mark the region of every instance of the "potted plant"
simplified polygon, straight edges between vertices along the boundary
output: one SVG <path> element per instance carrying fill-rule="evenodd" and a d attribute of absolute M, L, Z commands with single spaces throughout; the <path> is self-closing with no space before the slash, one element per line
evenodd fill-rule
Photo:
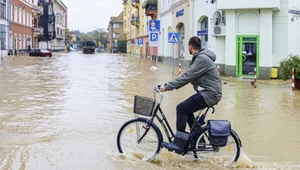
<path fill-rule="evenodd" d="M 281 74 L 283 79 L 286 80 L 290 79 L 292 75 L 292 70 L 294 69 L 295 87 L 295 88 L 300 90 L 300 56 L 296 55 L 291 55 L 285 59 L 284 60 L 280 62 L 280 72 Z"/>

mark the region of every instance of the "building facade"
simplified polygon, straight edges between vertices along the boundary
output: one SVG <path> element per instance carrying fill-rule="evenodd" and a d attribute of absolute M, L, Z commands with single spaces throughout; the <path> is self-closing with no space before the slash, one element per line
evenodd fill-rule
<path fill-rule="evenodd" d="M 44 28 L 40 26 L 39 25 L 39 18 L 42 14 L 43 16 L 44 11 L 44 7 L 43 7 L 42 3 L 37 0 L 34 0 L 33 11 L 33 46 L 31 46 L 35 49 L 37 49 L 39 48 L 39 44 L 38 40 L 44 33 Z"/>
<path fill-rule="evenodd" d="M 187 41 L 192 36 L 199 36 L 202 41 L 202 47 L 212 49 L 217 55 L 216 64 L 220 66 L 222 74 L 233 76 L 253 76 L 255 68 L 259 78 L 270 78 L 271 72 L 271 68 L 279 66 L 281 60 L 285 58 L 290 54 L 300 55 L 300 35 L 299 31 L 300 25 L 300 19 L 299 21 L 300 11 L 296 8 L 300 6 L 300 2 L 289 0 L 267 0 L 263 1 L 253 0 L 243 0 L 245 1 L 231 0 L 214 1 L 208 0 L 196 0 L 192 1 L 186 0 L 176 0 L 172 2 L 169 0 L 161 0 L 160 5 L 160 18 L 162 26 L 160 41 L 159 55 L 165 57 L 174 56 L 188 63 L 192 57 L 188 52 Z M 178 32 L 180 36 L 179 44 L 173 45 L 168 44 L 168 37 L 167 33 L 172 31 Z"/>
<path fill-rule="evenodd" d="M 124 32 L 123 13 L 125 12 L 121 12 L 118 17 L 111 17 L 110 20 L 108 27 L 108 51 L 111 53 L 113 53 L 117 51 L 118 44 L 122 43 L 127 44 L 126 39 L 126 35 Z"/>
<path fill-rule="evenodd" d="M 38 45 L 40 49 L 47 49 L 51 50 L 52 49 L 53 41 L 56 37 L 56 28 L 55 24 L 56 20 L 54 11 L 53 2 L 50 0 L 38 0 L 38 3 L 42 6 L 44 10 L 42 15 L 39 18 L 38 22 L 38 26 L 43 28 L 43 35 L 41 35 L 38 39 L 39 45 Z"/>
<path fill-rule="evenodd" d="M 68 10 L 65 4 L 60 0 L 52 0 L 53 2 L 53 9 L 55 17 L 55 29 L 56 37 L 53 41 L 52 47 L 51 47 L 53 51 L 65 51 L 66 46 L 65 39 L 65 31 L 67 28 L 67 24 L 66 20 L 67 16 L 67 10 Z"/>
<path fill-rule="evenodd" d="M 124 24 L 124 31 L 127 37 L 127 53 L 132 54 L 138 56 L 145 57 L 149 55 L 153 55 L 157 56 L 157 47 L 153 47 L 149 46 L 149 21 L 152 19 L 156 19 L 157 17 L 157 0 L 125 0 L 123 1 L 124 11 L 124 20 L 123 18 Z M 142 38 L 142 43 L 137 42 L 140 38 L 140 41 Z"/>
<path fill-rule="evenodd" d="M 31 1 L 27 0 L 28 1 L 22 0 L 11 0 L 11 7 L 12 19 L 11 23 L 12 41 L 12 47 L 16 53 L 24 53 L 29 49 L 31 49 L 33 40 L 33 29 L 32 25 L 33 17 L 32 18 L 33 4 L 35 2 Z"/>
<path fill-rule="evenodd" d="M 11 5 L 9 0 L 0 0 L 0 41 L 1 57 L 7 55 L 9 50 L 12 49 L 12 45 L 11 26 Z"/>

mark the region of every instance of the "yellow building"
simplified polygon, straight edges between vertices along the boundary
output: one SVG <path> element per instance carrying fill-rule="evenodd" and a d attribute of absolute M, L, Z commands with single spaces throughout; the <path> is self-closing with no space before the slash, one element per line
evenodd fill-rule
<path fill-rule="evenodd" d="M 123 4 L 124 8 L 123 10 L 124 14 L 123 24 L 124 22 L 124 32 L 127 36 L 127 53 L 140 56 L 146 56 L 147 52 L 148 40 L 147 23 L 148 19 L 143 8 L 142 7 L 144 0 L 123 0 Z M 138 38 L 142 38 L 143 40 L 143 45 L 141 46 L 138 45 Z"/>

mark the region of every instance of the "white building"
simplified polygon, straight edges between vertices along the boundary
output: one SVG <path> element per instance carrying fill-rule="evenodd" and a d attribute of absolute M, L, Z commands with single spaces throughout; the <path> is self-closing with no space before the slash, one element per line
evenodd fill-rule
<path fill-rule="evenodd" d="M 300 20 L 295 19 L 295 12 L 300 13 L 296 8 L 300 6 L 300 1 L 284 0 L 245 0 L 241 1 L 235 0 L 224 0 L 220 1 L 212 0 L 207 1 L 199 0 L 195 0 L 191 14 L 191 18 L 193 25 L 193 35 L 200 33 L 202 41 L 206 37 L 208 46 L 217 53 L 217 59 L 216 63 L 220 65 L 221 71 L 227 75 L 237 76 L 252 75 L 256 67 L 258 77 L 265 78 L 270 78 L 271 68 L 279 66 L 281 60 L 291 54 L 300 55 Z M 208 28 L 208 35 L 205 35 L 206 29 Z"/>
<path fill-rule="evenodd" d="M 60 0 L 53 0 L 53 4 L 54 14 L 56 19 L 55 24 L 56 37 L 53 41 L 52 48 L 52 50 L 57 51 L 64 51 L 65 49 L 66 44 L 65 43 L 65 31 L 67 27 L 66 23 L 67 19 L 67 10 L 68 10 L 64 3 Z"/>
<path fill-rule="evenodd" d="M 172 0 L 161 0 L 159 4 L 158 3 L 159 15 L 161 31 L 159 43 L 159 56 L 168 57 L 173 57 L 173 48 L 172 44 L 169 44 L 168 41 L 168 33 L 173 31 L 172 25 L 173 27 L 172 11 L 171 7 L 172 3 Z"/>
<path fill-rule="evenodd" d="M 1 57 L 9 55 L 8 54 L 8 50 L 11 49 L 12 49 L 12 41 L 11 30 L 9 22 L 10 19 L 11 21 L 11 3 L 10 5 L 9 1 L 0 1 L 0 48 L 1 52 L 0 53 Z"/>

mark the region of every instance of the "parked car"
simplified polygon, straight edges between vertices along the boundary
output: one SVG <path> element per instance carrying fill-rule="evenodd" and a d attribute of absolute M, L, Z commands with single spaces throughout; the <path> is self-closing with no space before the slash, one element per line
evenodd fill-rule
<path fill-rule="evenodd" d="M 83 46 L 83 53 L 86 54 L 94 54 L 95 52 L 96 46 L 95 42 L 91 41 L 85 41 L 82 46 Z"/>
<path fill-rule="evenodd" d="M 28 54 L 31 56 L 35 56 L 46 57 L 47 56 L 52 57 L 52 52 L 48 51 L 50 50 L 40 49 L 34 49 Z"/>

